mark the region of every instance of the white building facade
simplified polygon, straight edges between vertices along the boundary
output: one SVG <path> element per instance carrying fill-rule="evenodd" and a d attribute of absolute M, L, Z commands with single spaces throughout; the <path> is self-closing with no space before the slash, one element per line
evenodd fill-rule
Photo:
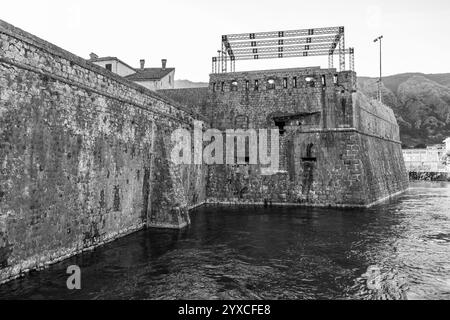
<path fill-rule="evenodd" d="M 439 145 L 429 146 L 424 149 L 403 149 L 403 153 L 405 164 L 407 171 L 412 172 L 450 172 L 450 137 L 444 140 L 444 144 Z"/>
<path fill-rule="evenodd" d="M 161 67 L 145 68 L 145 59 L 140 59 L 140 68 L 134 68 L 119 59 L 115 57 L 99 57 L 92 52 L 88 61 L 106 69 L 142 86 L 154 91 L 164 89 L 173 89 L 175 81 L 175 68 L 166 68 L 167 59 L 161 59 Z"/>

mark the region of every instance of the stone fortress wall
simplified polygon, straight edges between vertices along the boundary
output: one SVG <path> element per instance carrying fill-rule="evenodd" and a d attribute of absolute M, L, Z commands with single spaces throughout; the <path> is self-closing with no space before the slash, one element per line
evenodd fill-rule
<path fill-rule="evenodd" d="M 200 165 L 174 165 L 169 159 L 171 148 L 170 133 L 181 126 L 191 130 L 193 121 L 202 117 L 184 108 L 175 102 L 128 81 L 108 71 L 4 22 L 0 21 L 0 282 L 10 279 L 28 270 L 46 265 L 146 226 L 179 228 L 189 223 L 188 209 L 205 201 L 206 168 Z"/>
<path fill-rule="evenodd" d="M 230 166 L 210 166 L 207 184 L 207 197 L 209 203 L 276 203 L 325 206 L 357 206 L 366 207 L 406 189 L 409 184 L 402 156 L 398 125 L 391 109 L 356 92 L 356 74 L 350 71 L 338 72 L 334 69 L 315 68 L 289 69 L 211 74 L 210 81 L 209 117 L 212 127 L 222 130 L 230 128 L 280 128 L 280 171 L 270 176 L 261 176 L 261 166 L 247 163 Z"/>
<path fill-rule="evenodd" d="M 398 127 L 391 109 L 367 98 L 355 90 L 356 74 L 317 67 L 217 74 L 211 74 L 209 88 L 175 90 L 156 93 L 144 88 L 0 20 L 0 284 L 31 269 L 40 268 L 144 227 L 181 228 L 190 223 L 188 209 L 204 203 L 274 203 L 327 206 L 368 206 L 405 189 L 408 183 L 399 140 Z M 193 129 L 194 120 L 202 120 L 206 126 L 222 130 L 276 128 L 280 134 L 280 169 L 272 175 L 261 175 L 261 166 L 247 163 L 248 159 L 237 165 L 175 165 L 170 158 L 172 148 L 171 133 L 178 128 Z"/>

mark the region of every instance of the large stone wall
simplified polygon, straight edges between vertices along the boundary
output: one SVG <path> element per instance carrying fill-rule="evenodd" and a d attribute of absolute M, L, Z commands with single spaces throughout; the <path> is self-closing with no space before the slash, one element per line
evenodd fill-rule
<path fill-rule="evenodd" d="M 190 222 L 187 209 L 205 201 L 205 168 L 200 165 L 176 165 L 170 161 L 171 142 L 170 133 L 178 127 L 192 128 L 193 118 L 202 118 L 170 100 L 126 80 L 6 23 L 0 21 L 0 283 L 30 269 L 40 267 L 146 226 L 179 228 Z"/>
<path fill-rule="evenodd" d="M 38 268 L 106 242 L 145 226 L 179 228 L 189 224 L 188 209 L 205 202 L 214 203 L 279 203 L 332 206 L 368 206 L 405 189 L 408 182 L 399 140 L 398 129 L 392 110 L 356 92 L 356 74 L 352 72 L 338 72 L 334 69 L 304 68 L 218 74 L 212 74 L 208 89 L 167 90 L 155 93 L 10 25 L 0 21 L 0 283 L 33 268 Z M 194 120 L 203 120 L 206 126 L 218 129 L 275 129 L 280 131 L 280 169 L 272 175 L 261 175 L 262 166 L 245 163 L 233 165 L 175 165 L 170 158 L 172 149 L 171 132 L 181 127 L 192 131 Z"/>
<path fill-rule="evenodd" d="M 326 206 L 368 206 L 406 189 L 408 181 L 402 155 L 397 123 L 391 109 L 356 92 L 356 75 L 352 72 L 337 72 L 333 69 L 308 68 L 215 74 L 210 76 L 210 107 L 208 115 L 213 126 L 222 130 L 240 128 L 277 128 L 277 121 L 283 121 L 280 133 L 280 170 L 272 175 L 261 175 L 261 166 L 244 163 L 232 166 L 216 165 L 210 167 L 207 188 L 207 200 L 212 203 L 283 203 Z"/>

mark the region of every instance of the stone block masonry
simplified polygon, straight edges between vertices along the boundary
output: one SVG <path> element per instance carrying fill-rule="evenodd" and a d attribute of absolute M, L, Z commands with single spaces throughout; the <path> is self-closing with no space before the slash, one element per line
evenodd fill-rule
<path fill-rule="evenodd" d="M 0 21 L 0 283 L 34 268 L 39 268 L 146 226 L 180 228 L 189 223 L 188 209 L 205 201 L 205 187 L 206 169 L 200 165 L 174 165 L 170 159 L 170 133 L 181 126 L 191 128 L 194 119 L 203 118 L 171 100 L 147 90 L 19 29 Z"/>
<path fill-rule="evenodd" d="M 408 180 L 401 150 L 398 127 L 392 110 L 356 91 L 356 74 L 350 71 L 338 72 L 334 69 L 302 68 L 211 74 L 209 88 L 164 91 L 159 94 L 148 90 L 30 34 L 0 20 L 0 284 L 31 269 L 42 267 L 144 227 L 180 228 L 190 223 L 188 209 L 204 203 L 274 203 L 319 206 L 347 206 L 366 207 L 407 189 Z M 242 165 L 177 165 L 170 159 L 172 148 L 171 135 L 175 129 L 183 128 L 193 130 L 194 120 L 201 120 L 214 129 L 278 129 L 280 136 L 280 168 L 272 175 L 261 175 L 261 165 L 249 164 L 247 154 Z"/>
<path fill-rule="evenodd" d="M 207 189 L 208 203 L 246 203 L 250 204 L 267 202 L 283 204 L 348 207 L 367 207 L 405 190 L 408 186 L 408 179 L 402 155 L 398 126 L 392 110 L 388 107 L 366 97 L 356 90 L 356 74 L 350 71 L 338 72 L 334 69 L 323 69 L 314 67 L 287 69 L 211 74 L 208 116 L 213 127 L 221 129 L 249 129 L 278 128 L 280 133 L 280 170 L 273 175 L 261 176 L 261 166 L 247 163 L 231 166 L 212 165 L 208 171 Z"/>

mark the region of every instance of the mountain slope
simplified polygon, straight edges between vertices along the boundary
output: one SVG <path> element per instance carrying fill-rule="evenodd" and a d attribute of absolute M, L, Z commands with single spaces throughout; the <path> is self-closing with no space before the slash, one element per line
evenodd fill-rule
<path fill-rule="evenodd" d="M 383 102 L 392 108 L 397 118 L 400 127 L 401 139 L 404 144 L 410 146 L 414 146 L 418 144 L 430 144 L 441 143 L 446 137 L 450 136 L 450 74 L 434 74 L 406 73 L 383 78 L 382 94 Z M 377 90 L 377 79 L 364 77 L 358 77 L 358 88 L 368 95 L 375 98 Z"/>

